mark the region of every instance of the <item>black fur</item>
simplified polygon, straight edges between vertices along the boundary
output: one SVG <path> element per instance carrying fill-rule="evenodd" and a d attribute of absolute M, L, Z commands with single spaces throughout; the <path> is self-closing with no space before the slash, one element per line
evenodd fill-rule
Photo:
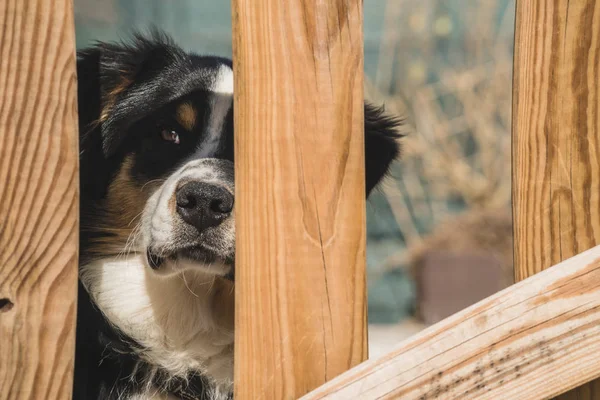
<path fill-rule="evenodd" d="M 205 57 L 185 52 L 163 34 L 156 32 L 148 36 L 136 35 L 129 43 L 100 43 L 78 53 L 78 77 L 81 183 L 81 265 L 101 256 L 109 256 L 115 254 L 98 254 L 97 242 L 116 234 L 106 227 L 112 212 L 103 206 L 109 185 L 115 178 L 126 156 L 133 154 L 137 157 L 132 170 L 132 177 L 140 186 L 154 179 L 166 177 L 175 168 L 194 156 L 199 133 L 191 132 L 177 149 L 162 143 L 154 134 L 158 123 L 175 124 L 171 117 L 176 102 L 186 98 L 197 106 L 206 101 L 204 90 L 213 78 L 205 73 L 205 69 L 221 63 L 231 66 L 231 60 L 218 57 Z M 109 400 L 131 396 L 140 390 L 143 383 L 140 377 L 149 366 L 141 363 L 134 351 L 136 344 L 109 324 L 95 306 L 84 288 L 80 284 L 79 293 L 74 392 L 73 398 L 77 400 Z M 365 104 L 366 195 L 370 193 L 387 172 L 391 162 L 399 155 L 398 133 L 399 119 L 383 114 L 383 109 Z M 202 399 L 207 389 L 206 379 L 199 377 L 191 377 L 187 383 L 176 380 L 166 389 L 171 393 L 182 398 Z M 233 161 L 233 114 L 231 109 L 222 130 L 219 146 L 204 157 L 218 158 Z M 164 371 L 159 371 L 153 378 L 157 387 L 165 383 Z"/>

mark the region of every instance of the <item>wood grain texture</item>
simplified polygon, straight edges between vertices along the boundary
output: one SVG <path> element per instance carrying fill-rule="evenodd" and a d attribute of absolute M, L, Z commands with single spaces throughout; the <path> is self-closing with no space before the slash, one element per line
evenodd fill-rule
<path fill-rule="evenodd" d="M 236 237 L 236 302 L 235 399 L 295 399 L 365 359 L 367 355 L 365 275 L 365 217 L 362 2 L 358 0 L 233 0 L 235 96 Z"/>
<path fill-rule="evenodd" d="M 396 350 L 381 358 L 363 363 L 305 396 L 301 400 L 330 399 L 419 399 L 535 400 L 546 399 L 600 376 L 600 245 L 516 284 L 434 325 L 402 343 Z"/>
<path fill-rule="evenodd" d="M 0 294 L 0 329 L 0 399 L 71 399 L 74 353 L 78 243 L 78 165 L 75 51 L 73 13 L 71 0 L 2 0 L 0 6 Z"/>
<path fill-rule="evenodd" d="M 515 278 L 520 280 L 600 243 L 600 2 L 593 0 L 570 1 L 566 0 L 517 0 L 513 109 L 513 202 L 515 242 Z M 600 381 L 565 395 L 560 399 L 600 399 Z"/>

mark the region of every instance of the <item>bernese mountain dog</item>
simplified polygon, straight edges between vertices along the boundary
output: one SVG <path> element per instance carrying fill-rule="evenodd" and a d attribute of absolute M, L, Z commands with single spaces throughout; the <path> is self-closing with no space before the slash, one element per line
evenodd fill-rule
<path fill-rule="evenodd" d="M 80 144 L 81 223 L 80 234 L 80 275 L 74 387 L 75 400 L 159 399 L 226 399 L 232 397 L 233 361 L 234 266 L 235 254 L 233 83 L 232 63 L 229 59 L 186 52 L 162 32 L 136 34 L 126 42 L 100 43 L 79 52 L 77 61 Z M 378 184 L 399 152 L 399 120 L 384 113 L 381 109 L 365 103 L 366 196 Z"/>

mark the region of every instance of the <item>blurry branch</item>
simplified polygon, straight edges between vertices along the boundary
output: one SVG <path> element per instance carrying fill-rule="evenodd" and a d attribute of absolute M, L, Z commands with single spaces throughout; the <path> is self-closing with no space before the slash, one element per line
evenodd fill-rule
<path fill-rule="evenodd" d="M 452 34 L 452 19 L 439 12 L 441 1 L 427 0 L 417 2 L 401 0 L 388 0 L 375 82 L 367 81 L 365 85 L 366 97 L 383 104 L 389 112 L 409 117 L 408 136 L 404 139 L 403 156 L 394 180 L 388 181 L 383 190 L 396 221 L 408 247 L 418 247 L 433 225 L 460 211 L 465 212 L 504 209 L 510 207 L 511 187 L 510 152 L 512 48 L 512 23 L 514 16 L 514 5 L 507 6 L 502 17 L 498 22 L 499 0 L 480 0 L 470 3 L 464 16 L 464 36 L 458 39 L 461 49 L 454 52 L 450 39 L 442 36 Z M 400 249 L 385 262 L 391 266 L 406 260 L 405 249 Z M 406 39 L 407 35 L 413 37 L 419 33 L 415 31 L 404 36 L 400 28 L 409 26 L 413 31 L 421 29 L 422 40 L 417 43 Z M 437 51 L 436 40 L 447 43 L 448 60 L 444 62 Z M 464 54 L 464 59 L 457 61 L 458 53 Z M 450 206 L 458 201 L 463 207 Z M 425 30 L 432 26 L 433 35 Z"/>

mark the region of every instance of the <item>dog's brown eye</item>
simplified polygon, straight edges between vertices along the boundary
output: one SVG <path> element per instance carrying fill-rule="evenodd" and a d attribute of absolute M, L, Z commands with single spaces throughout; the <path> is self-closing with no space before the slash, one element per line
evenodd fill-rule
<path fill-rule="evenodd" d="M 180 139 L 178 134 L 176 131 L 162 128 L 164 129 L 161 129 L 161 137 L 165 140 L 171 142 L 175 144 L 180 144 Z"/>

